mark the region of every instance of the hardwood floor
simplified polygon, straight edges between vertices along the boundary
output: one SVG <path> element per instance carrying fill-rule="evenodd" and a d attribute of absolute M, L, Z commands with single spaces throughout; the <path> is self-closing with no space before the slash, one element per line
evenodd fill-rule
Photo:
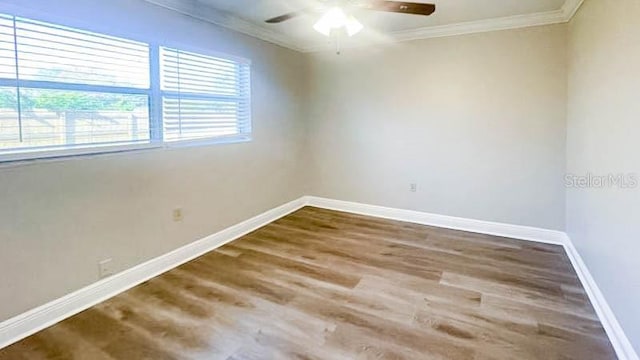
<path fill-rule="evenodd" d="M 616 359 L 615 354 L 579 281 L 561 247 L 423 226 L 307 207 L 269 225 L 0 351 L 0 359 L 403 359 Z"/>

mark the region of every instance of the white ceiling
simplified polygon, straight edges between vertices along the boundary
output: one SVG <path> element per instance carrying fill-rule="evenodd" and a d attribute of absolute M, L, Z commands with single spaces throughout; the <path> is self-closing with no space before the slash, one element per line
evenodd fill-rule
<path fill-rule="evenodd" d="M 418 0 L 416 2 L 428 2 L 436 4 L 436 12 L 430 16 L 421 16 L 360 10 L 352 14 L 365 25 L 365 31 L 348 40 L 346 45 L 351 45 L 434 37 L 565 22 L 569 20 L 583 1 L 581 0 Z M 320 9 L 327 6 L 326 1 L 318 0 L 147 0 L 179 11 L 189 8 L 189 15 L 196 16 L 278 44 L 302 51 L 320 50 L 330 45 L 327 38 L 313 30 L 312 26 L 319 17 L 320 13 L 312 11 L 304 15 L 279 24 L 266 24 L 264 20 L 289 12 L 304 9 Z"/>

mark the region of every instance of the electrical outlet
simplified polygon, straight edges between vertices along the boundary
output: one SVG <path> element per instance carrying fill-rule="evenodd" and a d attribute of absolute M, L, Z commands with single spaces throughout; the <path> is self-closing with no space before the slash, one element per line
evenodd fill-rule
<path fill-rule="evenodd" d="M 182 208 L 175 208 L 172 213 L 173 219 L 175 222 L 179 222 L 183 220 L 184 216 L 183 217 L 183 212 Z"/>
<path fill-rule="evenodd" d="M 417 184 L 413 183 L 411 183 L 409 189 L 410 192 L 417 192 Z"/>
<path fill-rule="evenodd" d="M 100 260 L 98 264 L 99 272 L 99 278 L 104 278 L 113 275 L 115 272 L 113 265 L 113 262 L 111 258 L 107 259 L 105 259 L 101 261 Z"/>

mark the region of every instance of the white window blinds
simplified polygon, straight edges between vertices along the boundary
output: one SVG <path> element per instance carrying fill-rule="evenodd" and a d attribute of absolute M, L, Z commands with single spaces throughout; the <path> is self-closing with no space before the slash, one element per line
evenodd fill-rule
<path fill-rule="evenodd" d="M 146 89 L 150 87 L 149 54 L 149 45 L 68 28 L 20 18 L 16 18 L 16 40 L 18 48 L 18 62 L 19 78 L 23 80 L 46 81 L 80 84 L 128 87 Z"/>
<path fill-rule="evenodd" d="M 0 16 L 0 153 L 33 152 L 68 150 L 79 148 L 123 145 L 150 142 L 149 102 L 150 85 L 149 54 L 149 45 L 11 16 Z"/>
<path fill-rule="evenodd" d="M 14 34 L 13 19 L 12 17 L 0 14 L 0 78 L 15 79 L 16 75 L 15 56 L 15 49 Z"/>
<path fill-rule="evenodd" d="M 208 143 L 250 140 L 251 131 L 250 96 L 250 62 L 244 59 L 209 56 L 86 31 L 0 13 L 0 161 L 5 161 L 166 146 L 193 142 Z"/>
<path fill-rule="evenodd" d="M 242 135 L 248 136 L 251 131 L 250 96 L 250 65 L 248 61 L 226 59 L 161 47 L 160 52 L 160 65 L 164 141 L 185 140 Z"/>

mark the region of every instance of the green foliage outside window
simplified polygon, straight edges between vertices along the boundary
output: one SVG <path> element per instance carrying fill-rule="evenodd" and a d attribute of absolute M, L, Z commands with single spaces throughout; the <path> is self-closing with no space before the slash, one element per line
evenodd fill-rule
<path fill-rule="evenodd" d="M 20 96 L 20 105 L 23 110 L 45 110 L 57 112 L 68 111 L 132 111 L 137 107 L 146 105 L 146 103 L 137 101 L 130 96 L 117 94 L 110 94 L 82 92 L 51 90 L 21 89 Z M 0 92 L 0 109 L 12 109 L 17 110 L 17 98 L 15 90 L 8 90 L 2 89 Z"/>

